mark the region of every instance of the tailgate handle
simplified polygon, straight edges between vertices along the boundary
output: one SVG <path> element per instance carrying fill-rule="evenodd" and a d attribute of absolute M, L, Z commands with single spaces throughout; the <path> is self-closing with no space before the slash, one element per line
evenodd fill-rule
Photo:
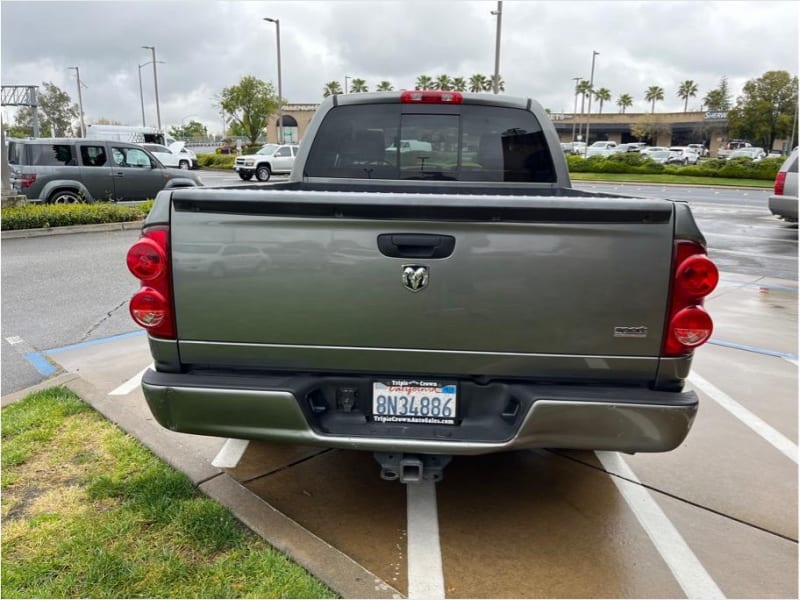
<path fill-rule="evenodd" d="M 445 258 L 451 255 L 455 246 L 455 238 L 449 235 L 427 234 L 380 234 L 378 238 L 378 247 L 381 253 L 388 257 L 403 258 Z"/>

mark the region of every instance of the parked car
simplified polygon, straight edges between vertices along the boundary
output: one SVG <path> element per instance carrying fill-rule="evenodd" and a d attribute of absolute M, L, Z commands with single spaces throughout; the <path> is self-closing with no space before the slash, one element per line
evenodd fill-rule
<path fill-rule="evenodd" d="M 719 149 L 717 155 L 718 158 L 728 158 L 732 152 L 737 150 L 751 147 L 750 143 L 743 140 L 735 140 L 728 141 L 725 146 Z"/>
<path fill-rule="evenodd" d="M 704 158 L 709 156 L 709 152 L 707 148 L 702 144 L 688 144 L 688 148 L 695 150 L 699 157 Z"/>
<path fill-rule="evenodd" d="M 255 174 L 257 181 L 267 182 L 273 173 L 290 173 L 293 167 L 295 158 L 299 150 L 299 145 L 281 145 L 267 144 L 254 154 L 236 157 L 234 169 L 243 180 L 249 181 Z"/>
<path fill-rule="evenodd" d="M 754 162 L 758 162 L 766 156 L 766 153 L 763 148 L 757 147 L 747 147 L 732 151 L 728 156 L 726 160 L 731 160 L 737 158 L 749 158 Z"/>
<path fill-rule="evenodd" d="M 773 194 L 769 197 L 768 204 L 771 213 L 787 220 L 797 222 L 798 220 L 798 151 L 796 148 L 785 161 L 778 171 L 775 181 Z"/>
<path fill-rule="evenodd" d="M 607 157 L 615 153 L 617 145 L 614 141 L 596 141 L 588 148 L 586 153 L 586 157 L 599 156 Z"/>
<path fill-rule="evenodd" d="M 669 148 L 669 151 L 674 155 L 672 160 L 669 161 L 685 165 L 690 164 L 697 164 L 699 159 L 699 154 L 692 148 L 688 146 L 674 146 Z"/>
<path fill-rule="evenodd" d="M 615 153 L 620 153 L 639 152 L 639 148 L 638 144 L 634 143 L 624 143 L 616 146 Z"/>
<path fill-rule="evenodd" d="M 642 142 L 633 142 L 627 144 L 628 146 L 628 150 L 632 152 L 640 152 L 649 145 L 646 144 L 648 143 Z"/>
<path fill-rule="evenodd" d="M 183 170 L 165 167 L 156 157 L 139 145 L 125 142 L 77 138 L 9 139 L 8 147 L 11 182 L 15 189 L 32 201 L 52 203 L 73 203 L 101 201 L 136 201 L 154 198 L 159 191 L 166 188 L 202 186 L 199 176 Z"/>
<path fill-rule="evenodd" d="M 673 155 L 668 149 L 659 149 L 646 153 L 642 153 L 648 158 L 658 163 L 665 164 L 669 162 Z"/>
<path fill-rule="evenodd" d="M 189 154 L 185 147 L 185 142 L 180 141 L 176 141 L 168 147 L 163 145 L 146 143 L 140 145 L 161 161 L 164 166 L 178 168 L 186 170 L 197 168 L 197 159 L 193 152 Z"/>
<path fill-rule="evenodd" d="M 584 155 L 586 151 L 586 143 L 581 141 L 575 141 L 571 143 L 573 148 L 572 153 L 576 155 Z"/>

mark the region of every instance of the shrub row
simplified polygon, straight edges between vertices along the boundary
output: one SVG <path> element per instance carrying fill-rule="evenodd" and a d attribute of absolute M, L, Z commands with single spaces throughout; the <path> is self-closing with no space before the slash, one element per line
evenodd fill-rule
<path fill-rule="evenodd" d="M 721 159 L 712 159 L 700 162 L 696 165 L 666 165 L 658 163 L 639 153 L 620 153 L 605 157 L 596 156 L 585 158 L 574 155 L 566 155 L 569 171 L 575 173 L 668 174 L 691 176 L 718 177 L 740 179 L 774 180 L 777 172 L 783 162 L 783 158 L 768 158 L 756 163 L 747 158 L 739 158 L 729 161 Z"/>
<path fill-rule="evenodd" d="M 10 207 L 2 209 L 2 219 L 0 227 L 3 231 L 78 225 L 124 222 L 142 220 L 148 213 L 154 202 L 148 201 L 136 207 L 126 207 L 113 204 L 76 204 L 62 205 L 30 204 L 20 207 Z"/>
<path fill-rule="evenodd" d="M 198 154 L 198 165 L 202 168 L 214 167 L 219 168 L 233 168 L 236 155 L 216 154 L 209 153 L 207 154 Z"/>

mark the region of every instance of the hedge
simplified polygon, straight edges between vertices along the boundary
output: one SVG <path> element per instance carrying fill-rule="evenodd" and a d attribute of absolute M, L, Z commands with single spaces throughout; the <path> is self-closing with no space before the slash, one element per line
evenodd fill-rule
<path fill-rule="evenodd" d="M 665 174 L 691 176 L 719 177 L 741 179 L 773 180 L 784 160 L 783 158 L 766 158 L 756 163 L 747 158 L 737 158 L 730 161 L 719 159 L 712 159 L 700 162 L 696 165 L 664 165 L 638 153 L 618 153 L 607 157 L 595 156 L 587 158 L 574 155 L 566 155 L 567 164 L 570 172 L 579 173 Z"/>
<path fill-rule="evenodd" d="M 152 200 L 135 207 L 127 207 L 104 203 L 90 204 L 62 204 L 58 205 L 44 204 L 30 204 L 19 207 L 8 207 L 2 209 L 2 219 L 0 227 L 3 231 L 66 226 L 137 221 L 145 218 L 153 204 Z"/>
<path fill-rule="evenodd" d="M 217 154 L 210 153 L 206 154 L 198 154 L 198 163 L 200 167 L 206 168 L 210 167 L 231 169 L 233 168 L 236 155 L 227 154 Z"/>

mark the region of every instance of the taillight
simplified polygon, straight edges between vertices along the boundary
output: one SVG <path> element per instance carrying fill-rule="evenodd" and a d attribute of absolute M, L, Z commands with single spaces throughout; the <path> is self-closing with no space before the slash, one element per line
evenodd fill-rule
<path fill-rule="evenodd" d="M 135 322 L 146 329 L 153 337 L 176 339 L 176 332 L 172 296 L 171 276 L 169 266 L 169 229 L 165 226 L 157 226 L 144 231 L 141 238 L 129 249 L 126 259 L 129 271 L 140 280 L 143 285 L 134 295 L 130 303 L 130 313 Z"/>
<path fill-rule="evenodd" d="M 786 171 L 779 171 L 777 174 L 774 185 L 774 195 L 784 195 L 784 190 L 786 175 Z"/>
<path fill-rule="evenodd" d="M 32 173 L 33 174 L 26 174 L 22 175 L 18 178 L 19 184 L 20 182 L 21 189 L 26 189 L 33 185 L 37 179 L 37 175 Z"/>
<path fill-rule="evenodd" d="M 406 103 L 428 103 L 451 104 L 461 104 L 463 100 L 463 95 L 459 92 L 435 90 L 412 90 L 401 93 L 401 102 Z"/>
<path fill-rule="evenodd" d="M 687 241 L 676 241 L 674 250 L 670 306 L 667 322 L 663 352 L 665 356 L 680 356 L 688 354 L 696 347 L 708 341 L 713 331 L 713 323 L 709 315 L 702 307 L 705 299 L 715 288 L 719 279 L 719 274 L 716 266 L 707 256 L 705 248 L 699 243 Z"/>

